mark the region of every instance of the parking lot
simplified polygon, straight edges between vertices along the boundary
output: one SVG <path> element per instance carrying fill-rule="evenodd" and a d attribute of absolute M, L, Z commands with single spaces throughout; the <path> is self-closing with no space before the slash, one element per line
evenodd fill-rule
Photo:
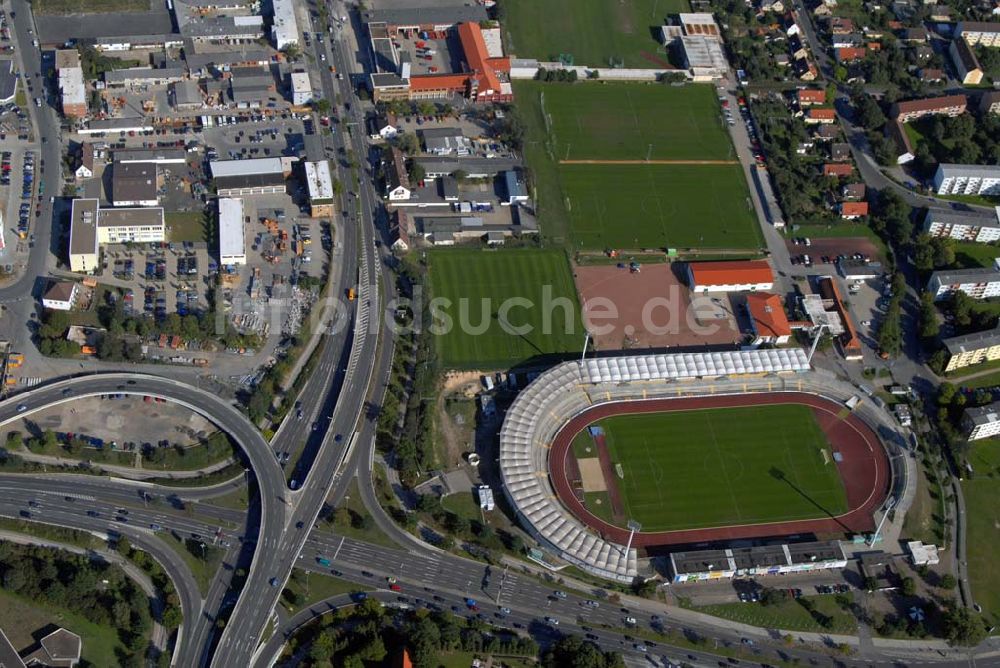
<path fill-rule="evenodd" d="M 38 222 L 38 203 L 32 197 L 35 187 L 36 153 L 16 147 L 10 147 L 0 152 L 0 195 L 5 203 L 4 216 L 6 251 L 0 257 L 6 263 L 11 261 L 15 252 L 25 251 L 33 243 L 34 227 Z"/>
<path fill-rule="evenodd" d="M 877 333 L 881 318 L 884 314 L 889 300 L 888 290 L 890 286 L 888 282 L 881 278 L 858 280 L 842 280 L 841 287 L 843 295 L 856 322 L 859 336 L 872 354 L 877 350 Z"/>
<path fill-rule="evenodd" d="M 821 238 L 791 237 L 785 241 L 792 264 L 801 264 L 806 266 L 819 265 L 831 265 L 838 259 L 850 259 L 865 262 L 875 262 L 880 261 L 879 250 L 872 241 L 865 237 L 839 237 Z"/>

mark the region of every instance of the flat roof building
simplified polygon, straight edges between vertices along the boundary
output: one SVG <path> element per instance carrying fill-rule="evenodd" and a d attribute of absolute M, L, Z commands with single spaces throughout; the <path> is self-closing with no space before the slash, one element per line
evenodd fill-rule
<path fill-rule="evenodd" d="M 401 30 L 418 31 L 439 31 L 446 30 L 461 22 L 472 22 L 479 23 L 490 19 L 485 6 L 476 4 L 460 6 L 434 6 L 415 8 L 383 9 L 373 9 L 360 12 L 363 23 L 384 23 L 394 33 Z"/>
<path fill-rule="evenodd" d="M 183 149 L 177 148 L 154 148 L 123 149 L 114 151 L 113 156 L 114 164 L 185 164 L 187 160 L 187 154 Z"/>
<path fill-rule="evenodd" d="M 156 206 L 158 202 L 157 168 L 154 163 L 118 163 L 114 165 L 112 177 L 112 202 L 114 206 Z"/>
<path fill-rule="evenodd" d="M 1000 435 L 1000 402 L 994 402 L 985 406 L 969 408 L 965 410 L 963 417 L 963 425 L 966 429 L 968 440 L 977 440 Z"/>
<path fill-rule="evenodd" d="M 271 0 L 274 12 L 271 34 L 276 49 L 281 50 L 293 45 L 297 45 L 299 41 L 299 32 L 295 12 L 295 4 L 293 0 Z"/>
<path fill-rule="evenodd" d="M 468 178 L 484 178 L 491 177 L 501 172 L 517 168 L 520 163 L 516 160 L 508 158 L 489 158 L 467 157 L 428 156 L 414 158 L 414 162 L 422 166 L 428 179 L 432 179 L 452 174 L 457 171 L 463 171 Z"/>
<path fill-rule="evenodd" d="M 292 72 L 290 75 L 290 86 L 292 93 L 292 104 L 299 106 L 309 104 L 313 98 L 313 93 L 310 78 L 308 72 Z"/>
<path fill-rule="evenodd" d="M 973 165 L 940 163 L 934 176 L 933 183 L 936 193 L 943 195 L 1000 195 L 1000 165 Z"/>
<path fill-rule="evenodd" d="M 0 103 L 7 103 L 11 102 L 15 99 L 17 83 L 17 76 L 14 67 L 13 59 L 2 59 L 0 62 Z"/>
<path fill-rule="evenodd" d="M 774 575 L 798 572 L 845 568 L 847 564 L 847 559 L 840 541 L 815 542 L 700 550 L 683 552 L 675 552 L 670 555 L 671 576 L 674 583 L 726 579 L 736 577 Z"/>
<path fill-rule="evenodd" d="M 72 272 L 89 273 L 94 272 L 99 266 L 99 251 L 97 227 L 97 217 L 99 206 L 99 199 L 78 199 L 72 200 L 71 213 L 71 223 L 69 243 L 69 252 L 70 268 Z"/>
<path fill-rule="evenodd" d="M 466 156 L 471 152 L 472 147 L 470 139 L 464 136 L 460 128 L 431 128 L 418 131 L 422 138 L 426 152 L 439 156 L 445 156 L 449 155 Z"/>
<path fill-rule="evenodd" d="M 245 224 L 243 200 L 238 198 L 219 198 L 218 203 L 219 227 L 219 243 L 220 263 L 225 266 L 242 265 L 246 264 L 246 251 Z"/>
<path fill-rule="evenodd" d="M 317 162 L 305 162 L 305 178 L 310 201 L 310 214 L 312 218 L 333 216 L 334 194 L 333 181 L 329 162 L 324 160 Z"/>
<path fill-rule="evenodd" d="M 1000 270 L 995 262 L 994 268 L 976 268 L 941 271 L 933 272 L 928 282 L 928 289 L 935 297 L 935 301 L 940 301 L 949 297 L 954 293 L 960 291 L 966 293 L 969 297 L 979 300 L 1000 296 Z"/>
<path fill-rule="evenodd" d="M 56 67 L 62 107 L 64 115 L 81 118 L 87 115 L 86 88 L 79 53 L 76 49 L 62 49 L 56 51 Z"/>
<path fill-rule="evenodd" d="M 708 36 L 700 34 L 696 35 L 685 35 L 678 38 L 683 55 L 685 66 L 696 80 L 719 79 L 724 77 L 729 67 L 722 44 L 718 39 Z"/>
<path fill-rule="evenodd" d="M 285 179 L 290 175 L 293 165 L 297 158 L 287 157 L 277 157 L 242 160 L 213 161 L 210 165 L 217 193 L 221 197 L 237 197 L 242 196 L 285 193 L 286 187 Z"/>

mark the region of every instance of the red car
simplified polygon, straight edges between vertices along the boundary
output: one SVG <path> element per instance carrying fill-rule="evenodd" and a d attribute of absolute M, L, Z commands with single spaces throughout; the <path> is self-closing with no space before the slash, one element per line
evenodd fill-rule
<path fill-rule="evenodd" d="M 401 591 L 401 587 L 398 583 L 394 583 L 389 586 L 390 590 L 398 592 Z"/>

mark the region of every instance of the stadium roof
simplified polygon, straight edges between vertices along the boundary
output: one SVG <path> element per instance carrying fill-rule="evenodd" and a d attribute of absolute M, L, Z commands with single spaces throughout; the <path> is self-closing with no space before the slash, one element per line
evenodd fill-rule
<path fill-rule="evenodd" d="M 607 382 L 617 383 L 639 381 L 684 379 L 742 374 L 772 373 L 805 371 L 810 368 L 806 353 L 799 348 L 699 353 L 687 353 L 600 358 L 584 360 L 583 380 L 593 384 Z"/>
<path fill-rule="evenodd" d="M 763 260 L 746 261 L 693 262 L 688 265 L 694 280 L 695 284 L 700 286 L 709 285 L 723 285 L 749 283 L 766 283 L 773 282 L 773 273 L 769 264 Z"/>

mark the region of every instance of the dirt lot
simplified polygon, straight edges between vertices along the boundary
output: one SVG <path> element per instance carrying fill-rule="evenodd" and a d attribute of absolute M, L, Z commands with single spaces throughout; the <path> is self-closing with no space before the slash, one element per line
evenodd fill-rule
<path fill-rule="evenodd" d="M 601 350 L 688 347 L 736 343 L 741 337 L 732 308 L 726 299 L 715 300 L 698 296 L 694 305 L 688 288 L 679 277 L 681 265 L 663 264 L 642 265 L 640 273 L 632 273 L 627 269 L 614 266 L 574 266 L 574 276 L 585 319 L 594 337 L 594 345 Z"/>

